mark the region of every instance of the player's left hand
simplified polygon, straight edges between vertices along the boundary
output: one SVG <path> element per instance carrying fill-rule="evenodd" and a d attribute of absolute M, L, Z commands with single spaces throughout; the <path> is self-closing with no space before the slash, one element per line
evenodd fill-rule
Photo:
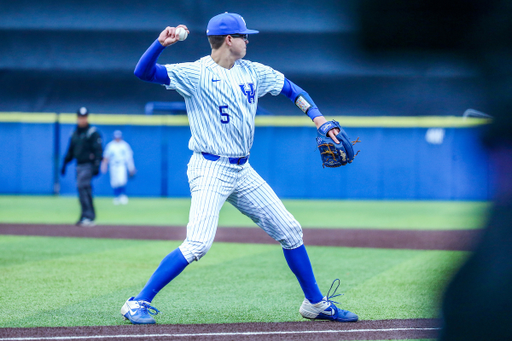
<path fill-rule="evenodd" d="M 169 26 L 164 29 L 160 34 L 158 40 L 162 45 L 162 46 L 166 47 L 171 45 L 179 41 L 179 36 L 175 34 L 177 27 L 181 27 L 187 31 L 187 33 L 190 33 L 188 29 L 185 25 L 180 24 L 176 27 L 171 27 Z"/>
<path fill-rule="evenodd" d="M 336 127 L 332 128 L 327 132 L 327 136 L 331 138 L 336 144 L 339 144 L 340 142 L 337 138 L 336 136 L 340 133 L 340 129 L 339 129 Z M 318 116 L 313 120 L 318 130 L 324 123 L 328 122 L 327 121 L 324 116 Z"/>
<path fill-rule="evenodd" d="M 360 142 L 358 138 L 356 141 L 351 141 L 345 131 L 341 127 L 338 122 L 333 120 L 328 122 L 324 119 L 325 122 L 317 129 L 318 133 L 316 138 L 322 161 L 322 165 L 325 167 L 340 167 L 353 162 L 354 158 L 358 153 L 354 154 L 353 145 Z M 336 134 L 333 138 L 332 134 Z M 333 140 L 335 144 L 332 143 Z"/>

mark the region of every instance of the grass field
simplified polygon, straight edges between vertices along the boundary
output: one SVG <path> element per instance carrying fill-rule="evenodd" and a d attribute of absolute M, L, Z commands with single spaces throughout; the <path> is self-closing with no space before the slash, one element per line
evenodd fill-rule
<path fill-rule="evenodd" d="M 126 299 L 138 293 L 162 258 L 181 242 L 174 242 L 15 236 L 0 236 L 0 255 L 2 276 L 0 280 L 2 310 L 0 314 L 0 327 L 70 326 L 83 325 L 109 325 L 124 324 L 118 311 Z M 301 321 L 298 311 L 303 295 L 292 273 L 288 269 L 279 245 L 214 243 L 212 249 L 201 261 L 192 264 L 154 299 L 153 304 L 163 312 L 159 317 L 159 323 L 221 323 L 271 321 Z M 463 252 L 373 249 L 327 247 L 308 247 L 319 284 L 323 292 L 327 291 L 333 279 L 339 277 L 342 283 L 338 291 L 345 294 L 340 298 L 344 308 L 358 312 L 361 319 L 384 319 L 429 318 L 436 316 L 441 288 L 438 283 L 444 283 L 465 256 Z"/>
<path fill-rule="evenodd" d="M 0 236 L 0 303 L 4 308 L 0 313 L 0 327 L 73 326 L 115 325 L 124 324 L 118 311 L 127 298 L 137 294 L 163 257 L 179 245 L 181 241 L 148 241 L 55 237 L 9 236 Z M 304 298 L 295 278 L 287 267 L 279 245 L 215 243 L 209 253 L 200 261 L 192 264 L 157 296 L 152 303 L 163 312 L 158 317 L 158 324 L 302 321 L 297 309 Z M 440 296 L 446 283 L 468 254 L 468 252 L 377 249 L 308 246 L 319 287 L 325 294 L 334 278 L 340 278 L 341 307 L 357 312 L 362 320 L 428 318 L 437 317 Z M 488 204 L 481 202 L 433 202 L 311 201 L 285 200 L 285 205 L 305 227 L 428 229 L 473 229 L 482 226 Z M 132 198 L 128 206 L 113 206 L 110 198 L 95 199 L 99 224 L 186 225 L 189 201 L 185 199 L 154 199 Z M 75 197 L 0 196 L 0 223 L 74 223 L 78 215 L 78 201 Z M 220 226 L 254 226 L 252 222 L 226 204 L 221 214 Z"/>
<path fill-rule="evenodd" d="M 283 200 L 284 204 L 302 225 L 307 228 L 321 227 L 328 228 L 372 228 L 395 229 L 473 229 L 482 226 L 489 204 L 484 202 L 428 201 L 387 201 Z M 188 219 L 189 199 L 139 198 L 131 198 L 128 206 L 113 206 L 111 198 L 96 198 L 94 202 L 97 213 L 97 224 L 108 224 L 155 225 L 186 226 Z M 79 206 L 77 197 L 30 196 L 0 196 L 0 222 L 19 223 L 75 223 L 79 215 Z M 254 227 L 254 223 L 248 218 L 239 213 L 232 205 L 226 204 L 222 209 L 219 222 L 219 226 Z"/>

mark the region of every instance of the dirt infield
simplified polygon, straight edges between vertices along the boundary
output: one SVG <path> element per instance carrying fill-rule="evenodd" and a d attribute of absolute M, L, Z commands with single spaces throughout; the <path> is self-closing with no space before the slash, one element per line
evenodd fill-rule
<path fill-rule="evenodd" d="M 333 246 L 379 248 L 413 249 L 428 250 L 457 250 L 466 251 L 471 249 L 478 235 L 479 230 L 392 230 L 370 229 L 327 229 L 315 228 L 313 229 L 304 229 L 304 241 L 306 245 L 319 246 Z M 103 238 L 145 239 L 150 240 L 184 240 L 186 235 L 186 227 L 138 226 L 124 226 L 106 225 L 84 228 L 80 228 L 73 225 L 18 224 L 5 224 L 0 224 L 0 234 L 19 235 L 78 237 Z M 262 229 L 256 228 L 219 227 L 215 238 L 215 242 L 254 243 L 272 244 L 276 242 L 267 235 Z"/>
<path fill-rule="evenodd" d="M 365 340 L 437 338 L 441 321 L 434 319 L 410 319 L 401 320 L 360 321 L 355 323 L 312 322 L 252 323 L 183 325 L 161 325 L 139 326 L 130 325 L 85 327 L 17 328 L 0 328 L 0 341 L 29 340 L 150 340 L 197 340 L 216 341 L 239 340 L 320 340 Z M 370 229 L 304 229 L 304 240 L 306 245 L 435 250 L 470 250 L 478 237 L 478 230 L 427 231 L 384 230 Z M 114 238 L 157 240 L 184 240 L 186 233 L 186 227 L 132 226 L 119 226 L 107 225 L 88 228 L 80 228 L 72 225 L 16 224 L 0 224 L 0 234 L 9 235 L 56 236 L 67 237 Z M 259 228 L 224 228 L 220 227 L 216 235 L 215 242 L 258 243 L 276 243 Z"/>
<path fill-rule="evenodd" d="M 440 321 L 435 319 L 412 319 L 408 320 L 395 320 L 361 321 L 354 323 L 315 322 L 253 323 L 185 325 L 136 325 L 84 327 L 23 328 L 8 328 L 0 329 L 0 341 L 9 340 L 37 340 L 41 339 L 50 340 L 129 340 L 204 340 L 208 341 L 249 340 L 271 341 L 276 340 L 370 340 L 434 338 L 438 337 Z"/>

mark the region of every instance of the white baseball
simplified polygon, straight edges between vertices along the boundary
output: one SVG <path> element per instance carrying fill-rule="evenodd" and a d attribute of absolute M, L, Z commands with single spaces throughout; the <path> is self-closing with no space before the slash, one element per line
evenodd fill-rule
<path fill-rule="evenodd" d="M 180 41 L 184 41 L 188 36 L 188 32 L 184 29 L 182 27 L 178 27 L 175 32 L 175 33 L 178 37 L 179 42 Z"/>

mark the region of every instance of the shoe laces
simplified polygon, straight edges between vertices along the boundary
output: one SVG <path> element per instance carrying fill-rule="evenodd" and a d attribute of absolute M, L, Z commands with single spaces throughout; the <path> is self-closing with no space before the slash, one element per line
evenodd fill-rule
<path fill-rule="evenodd" d="M 326 297 L 326 301 L 332 303 L 340 304 L 341 303 L 332 300 L 332 298 L 339 297 L 337 296 L 341 296 L 344 294 L 336 294 L 336 292 L 340 285 L 340 281 L 339 279 L 335 279 L 331 285 Z M 337 284 L 333 291 L 332 295 L 330 294 L 335 284 L 336 282 Z"/>
<path fill-rule="evenodd" d="M 140 304 L 139 305 L 143 311 L 148 313 L 149 314 L 154 316 L 161 312 L 156 308 L 152 306 L 147 302 L 143 301 L 142 301 L 138 303 Z"/>

